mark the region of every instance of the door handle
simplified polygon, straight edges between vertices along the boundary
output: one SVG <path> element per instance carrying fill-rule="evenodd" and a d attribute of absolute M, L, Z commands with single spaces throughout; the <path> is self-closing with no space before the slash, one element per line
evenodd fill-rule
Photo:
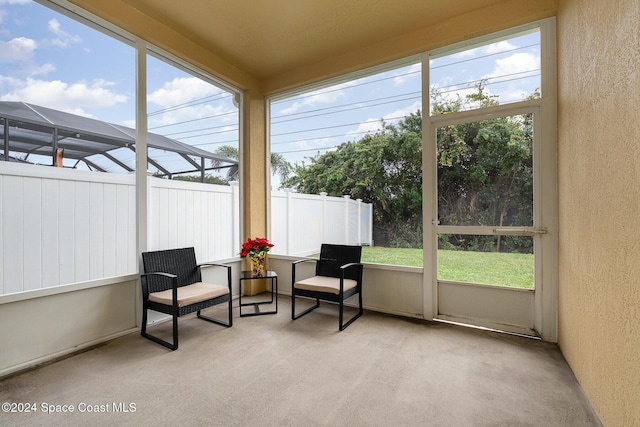
<path fill-rule="evenodd" d="M 547 234 L 547 230 L 543 228 L 541 229 L 516 228 L 515 228 L 494 228 L 493 231 L 495 234 L 510 235 L 532 236 L 538 234 Z"/>

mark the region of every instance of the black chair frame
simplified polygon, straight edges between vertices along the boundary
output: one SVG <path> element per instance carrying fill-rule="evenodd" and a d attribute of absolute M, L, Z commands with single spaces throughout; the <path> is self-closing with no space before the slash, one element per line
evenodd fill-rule
<path fill-rule="evenodd" d="M 362 280 L 363 264 L 359 262 L 351 262 L 341 265 L 327 266 L 324 264 L 326 260 L 322 260 L 323 252 L 328 247 L 349 248 L 345 245 L 329 245 L 323 244 L 321 250 L 321 259 L 303 259 L 292 262 L 292 320 L 295 320 L 305 315 L 319 307 L 321 300 L 337 303 L 339 307 L 339 331 L 343 331 L 346 328 L 363 314 L 362 289 Z M 308 262 L 316 262 L 316 276 L 322 276 L 335 277 L 340 279 L 339 292 L 338 294 L 296 288 L 296 269 L 299 264 Z M 358 312 L 344 324 L 344 301 L 357 293 L 358 295 Z M 314 305 L 300 313 L 296 314 L 295 309 L 296 297 L 308 297 L 316 300 Z M 344 278 L 356 280 L 357 285 L 350 289 L 344 291 Z"/>
<path fill-rule="evenodd" d="M 227 327 L 233 326 L 232 309 L 232 291 L 231 266 L 225 264 L 213 263 L 196 264 L 194 247 L 160 251 L 146 252 L 142 254 L 145 273 L 141 274 L 143 305 L 143 315 L 140 335 L 175 351 L 178 347 L 178 318 L 196 311 L 198 318 Z M 177 291 L 179 287 L 201 282 L 201 268 L 209 266 L 227 268 L 227 285 L 229 289 L 228 294 L 180 307 L 177 300 Z M 147 310 L 151 310 L 171 315 L 173 324 L 172 343 L 147 333 Z M 201 314 L 201 310 L 226 302 L 228 305 L 228 322 L 209 317 Z M 172 305 L 166 305 L 149 300 L 149 293 L 172 289 Z"/>

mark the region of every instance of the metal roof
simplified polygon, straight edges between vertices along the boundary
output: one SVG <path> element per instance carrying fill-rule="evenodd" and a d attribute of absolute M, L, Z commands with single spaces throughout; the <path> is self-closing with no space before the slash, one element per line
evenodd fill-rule
<path fill-rule="evenodd" d="M 3 153 L 3 160 L 29 161 L 29 155 L 38 155 L 51 157 L 54 165 L 56 150 L 63 149 L 64 158 L 84 162 L 90 170 L 96 170 L 106 172 L 132 172 L 135 168 L 135 156 L 136 130 L 131 128 L 101 121 L 23 102 L 6 102 L 0 102 L 0 149 Z M 155 133 L 147 133 L 148 163 L 158 170 L 157 175 L 170 177 L 176 174 L 199 172 L 204 178 L 204 171 L 232 167 L 238 165 L 236 160 L 226 158 L 170 138 Z M 10 153 L 26 153 L 25 159 L 11 158 Z M 211 161 L 215 161 L 219 166 L 213 167 Z"/>

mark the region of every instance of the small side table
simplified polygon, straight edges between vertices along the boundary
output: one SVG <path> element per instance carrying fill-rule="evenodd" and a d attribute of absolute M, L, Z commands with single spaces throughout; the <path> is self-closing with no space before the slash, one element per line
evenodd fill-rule
<path fill-rule="evenodd" d="M 240 317 L 252 316 L 270 314 L 277 314 L 278 309 L 277 292 L 277 274 L 275 271 L 267 270 L 262 275 L 254 276 L 251 271 L 241 271 L 240 276 L 239 299 Z M 243 286 L 243 282 L 247 280 L 271 280 L 271 299 L 262 301 L 245 303 L 242 302 Z M 265 304 L 273 304 L 275 299 L 275 310 L 269 311 L 260 311 L 260 305 Z M 250 313 L 242 313 L 242 308 L 247 306 L 254 306 L 254 312 Z"/>

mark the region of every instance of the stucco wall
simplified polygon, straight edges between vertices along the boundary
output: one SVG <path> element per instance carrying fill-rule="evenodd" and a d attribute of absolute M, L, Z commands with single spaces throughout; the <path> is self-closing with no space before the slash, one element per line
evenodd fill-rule
<path fill-rule="evenodd" d="M 636 0 L 601 1 L 585 0 L 562 0 L 558 12 L 559 100 L 558 104 L 559 212 L 560 236 L 559 261 L 559 342 L 561 349 L 597 413 L 605 426 L 640 426 L 640 79 L 640 2 Z"/>

